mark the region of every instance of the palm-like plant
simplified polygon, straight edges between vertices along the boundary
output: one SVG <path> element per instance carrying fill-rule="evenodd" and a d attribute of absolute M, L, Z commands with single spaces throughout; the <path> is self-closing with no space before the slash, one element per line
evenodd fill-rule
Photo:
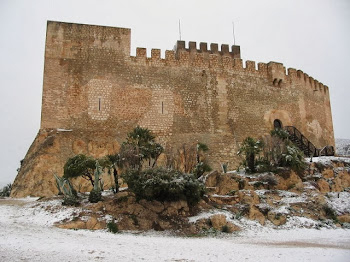
<path fill-rule="evenodd" d="M 264 145 L 262 141 L 249 137 L 247 137 L 243 142 L 238 152 L 239 155 L 243 154 L 245 157 L 246 165 L 247 165 L 250 172 L 256 172 L 256 161 L 255 157 L 262 151 Z"/>

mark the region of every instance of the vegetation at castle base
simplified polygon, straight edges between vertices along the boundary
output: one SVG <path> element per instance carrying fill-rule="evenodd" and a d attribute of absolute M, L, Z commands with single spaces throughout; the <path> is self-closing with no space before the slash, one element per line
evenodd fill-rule
<path fill-rule="evenodd" d="M 81 176 L 89 181 L 94 187 L 94 183 L 93 174 L 96 167 L 96 160 L 83 154 L 80 154 L 68 159 L 65 164 L 64 167 L 64 175 L 63 177 L 67 179 L 71 178 L 75 178 Z"/>
<path fill-rule="evenodd" d="M 162 146 L 158 143 L 156 143 L 155 138 L 147 128 L 142 128 L 137 126 L 134 130 L 127 135 L 126 141 L 122 144 L 119 155 L 120 163 L 123 167 L 141 170 L 146 161 L 149 167 L 155 167 L 157 161 L 159 156 L 164 150 Z"/>
<path fill-rule="evenodd" d="M 200 143 L 193 144 L 191 147 L 183 146 L 182 151 L 178 150 L 177 160 L 172 162 L 170 168 L 156 168 L 156 164 L 160 155 L 164 150 L 160 144 L 155 142 L 155 138 L 148 129 L 137 126 L 133 131 L 128 134 L 126 140 L 122 145 L 119 153 L 107 156 L 97 159 L 80 154 L 68 159 L 64 167 L 64 174 L 63 178 L 56 178 L 57 184 L 62 183 L 70 184 L 69 179 L 81 176 L 86 179 L 92 184 L 93 188 L 89 196 L 89 202 L 96 203 L 102 199 L 101 192 L 103 189 L 103 182 L 101 178 L 102 171 L 107 169 L 110 175 L 113 173 L 115 183 L 114 188 L 115 194 L 119 189 L 118 178 L 119 176 L 118 171 L 123 171 L 122 177 L 131 191 L 134 192 L 138 199 L 166 201 L 186 200 L 191 205 L 195 205 L 202 197 L 204 193 L 204 184 L 196 179 L 212 169 L 206 162 L 204 152 L 208 151 L 208 147 L 204 144 Z M 69 192 L 63 193 L 63 187 L 58 185 L 59 192 L 65 195 L 65 199 L 74 199 Z M 176 164 L 179 170 L 181 165 L 190 172 L 182 172 L 172 168 Z M 184 158 L 184 164 L 180 161 Z"/>
<path fill-rule="evenodd" d="M 189 144 L 184 144 L 176 150 L 172 150 L 174 149 L 169 146 L 166 152 L 165 152 L 167 156 L 167 160 L 166 167 L 170 169 L 180 170 L 185 173 L 189 173 L 194 174 L 198 178 L 206 172 L 210 172 L 212 169 L 208 164 L 206 159 L 205 154 L 209 149 L 207 145 L 199 142 L 195 143 Z"/>
<path fill-rule="evenodd" d="M 92 190 L 89 195 L 89 202 L 94 203 L 96 203 L 102 200 L 102 196 L 101 191 L 103 191 L 103 182 L 100 178 L 100 177 L 102 173 L 101 166 L 100 166 L 98 161 L 96 161 L 96 167 L 94 173 L 94 186 Z"/>
<path fill-rule="evenodd" d="M 55 177 L 56 185 L 60 194 L 64 196 L 62 205 L 66 205 L 71 206 L 75 206 L 79 205 L 79 199 L 76 191 L 71 183 L 68 179 L 64 177 L 60 177 L 55 174 L 54 177 Z"/>
<path fill-rule="evenodd" d="M 263 172 L 268 171 L 277 172 L 279 167 L 286 167 L 291 169 L 300 174 L 306 169 L 306 165 L 303 152 L 289 140 L 289 135 L 284 129 L 275 129 L 270 132 L 270 136 L 266 136 L 263 141 L 254 139 L 249 137 L 244 140 L 238 154 L 246 156 L 242 164 L 250 172 Z"/>
<path fill-rule="evenodd" d="M 0 197 L 9 197 L 11 192 L 12 186 L 12 185 L 13 184 L 9 183 L 0 190 Z"/>
<path fill-rule="evenodd" d="M 245 159 L 242 164 L 247 167 L 248 171 L 253 173 L 257 171 L 256 168 L 258 162 L 257 158 L 258 154 L 262 151 L 264 145 L 262 141 L 249 137 L 248 137 L 246 138 L 245 138 L 238 152 L 238 155 L 244 155 Z"/>
<path fill-rule="evenodd" d="M 203 196 L 205 192 L 204 184 L 197 179 L 194 175 L 186 174 L 176 170 L 160 168 L 156 168 L 154 169 L 147 169 L 143 171 L 132 169 L 130 169 L 123 173 L 122 177 L 128 185 L 130 190 L 134 193 L 138 199 L 165 201 L 169 201 L 186 200 L 190 206 L 198 203 Z"/>

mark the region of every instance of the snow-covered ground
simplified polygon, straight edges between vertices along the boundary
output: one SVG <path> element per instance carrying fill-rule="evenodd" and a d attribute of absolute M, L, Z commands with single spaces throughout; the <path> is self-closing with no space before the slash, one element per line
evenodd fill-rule
<path fill-rule="evenodd" d="M 185 238 L 175 237 L 162 233 L 152 232 L 141 234 L 124 233 L 114 234 L 105 231 L 67 230 L 54 227 L 53 223 L 79 212 L 78 208 L 60 209 L 54 213 L 46 211 L 44 207 L 38 205 L 35 199 L 15 200 L 0 200 L 0 261 L 117 261 L 267 261 L 271 262 L 276 261 L 349 261 L 350 255 L 350 230 L 338 229 L 308 229 L 278 230 L 253 227 L 237 234 L 220 234 L 216 236 L 200 238 Z"/>
<path fill-rule="evenodd" d="M 335 139 L 336 148 L 336 152 L 338 155 L 345 156 L 350 156 L 350 139 Z"/>

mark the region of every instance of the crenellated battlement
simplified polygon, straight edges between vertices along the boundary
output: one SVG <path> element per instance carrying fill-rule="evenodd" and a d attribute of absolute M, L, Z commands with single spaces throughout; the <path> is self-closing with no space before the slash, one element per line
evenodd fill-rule
<path fill-rule="evenodd" d="M 204 42 L 200 42 L 199 45 L 199 50 L 197 47 L 197 43 L 192 41 L 191 40 L 188 44 L 188 48 L 186 48 L 186 44 L 185 41 L 177 41 L 177 42 L 174 48 L 175 52 L 177 56 L 182 52 L 188 52 L 191 54 L 199 53 L 206 54 L 217 54 L 223 56 L 230 56 L 235 59 L 239 59 L 241 58 L 240 51 L 240 46 L 234 45 L 231 46 L 231 52 L 228 44 L 222 44 L 220 50 L 219 49 L 219 45 L 216 43 L 212 43 L 210 44 L 210 48 L 208 50 L 208 44 Z"/>
<path fill-rule="evenodd" d="M 132 61 L 142 65 L 155 66 L 165 66 L 188 67 L 203 69 L 207 69 L 229 71 L 240 73 L 254 74 L 258 77 L 267 77 L 273 86 L 279 87 L 283 87 L 287 82 L 304 85 L 315 91 L 319 91 L 328 92 L 328 87 L 319 82 L 312 77 L 302 71 L 291 68 L 287 69 L 282 63 L 274 62 L 264 63 L 247 60 L 244 64 L 240 56 L 240 47 L 233 45 L 230 50 L 229 45 L 222 44 L 220 50 L 217 43 L 211 43 L 209 50 L 207 43 L 200 42 L 198 50 L 196 42 L 188 42 L 188 47 L 187 49 L 185 41 L 178 41 L 173 50 L 165 50 L 165 58 L 161 58 L 161 49 L 151 49 L 151 57 L 147 57 L 147 52 L 146 48 L 137 47 L 136 52 L 136 56 L 131 58 Z"/>

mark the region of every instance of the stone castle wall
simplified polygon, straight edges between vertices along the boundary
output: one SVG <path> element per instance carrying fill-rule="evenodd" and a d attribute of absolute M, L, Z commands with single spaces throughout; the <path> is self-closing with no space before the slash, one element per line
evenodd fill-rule
<path fill-rule="evenodd" d="M 48 22 L 46 45 L 42 109 L 41 132 L 58 129 L 68 129 L 74 131 L 76 141 L 71 141 L 71 149 L 61 156 L 60 163 L 75 154 L 73 148 L 79 139 L 88 144 L 87 137 L 90 132 L 96 134 L 90 140 L 120 144 L 136 125 L 149 128 L 156 135 L 163 146 L 176 148 L 185 143 L 203 142 L 210 146 L 209 157 L 211 166 L 218 168 L 220 163 L 227 162 L 231 168 L 236 167 L 239 161 L 236 155 L 239 145 L 246 136 L 259 137 L 268 134 L 273 127 L 273 120 L 278 119 L 285 125 L 294 125 L 317 147 L 334 144 L 334 137 L 328 87 L 299 70 L 285 68 L 282 64 L 274 62 L 256 64 L 252 61 L 247 61 L 243 67 L 239 46 L 233 46 L 230 51 L 228 45 L 222 45 L 220 51 L 217 44 L 211 44 L 209 50 L 206 43 L 200 43 L 198 50 L 195 42 L 190 42 L 186 50 L 184 41 L 178 41 L 175 50 L 165 52 L 165 58 L 161 58 L 160 49 L 152 49 L 150 58 L 146 56 L 146 48 L 137 48 L 135 57 L 130 56 L 130 29 L 72 24 L 57 22 Z M 96 155 L 94 149 L 88 150 L 84 153 Z"/>

